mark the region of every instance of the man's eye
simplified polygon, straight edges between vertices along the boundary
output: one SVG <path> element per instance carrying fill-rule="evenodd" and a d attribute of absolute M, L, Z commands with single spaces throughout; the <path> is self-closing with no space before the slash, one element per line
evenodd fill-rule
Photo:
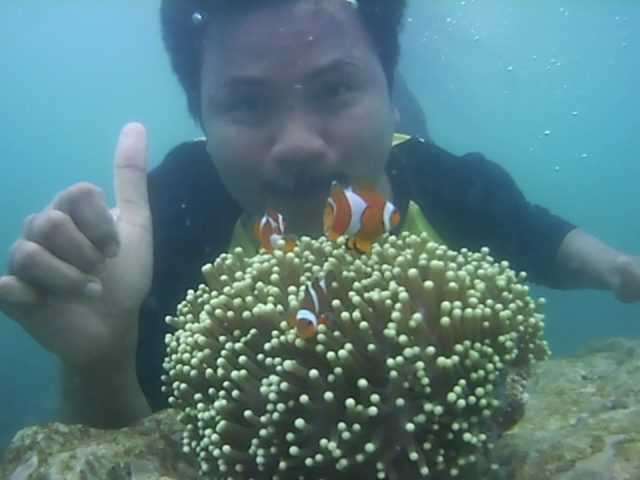
<path fill-rule="evenodd" d="M 351 88 L 345 83 L 335 83 L 323 87 L 320 92 L 321 96 L 327 99 L 336 99 L 341 97 L 345 95 L 351 91 Z"/>
<path fill-rule="evenodd" d="M 249 97 L 245 98 L 241 98 L 230 102 L 229 109 L 234 112 L 245 113 L 255 113 L 266 109 L 267 105 L 265 101 L 261 98 L 257 97 Z"/>

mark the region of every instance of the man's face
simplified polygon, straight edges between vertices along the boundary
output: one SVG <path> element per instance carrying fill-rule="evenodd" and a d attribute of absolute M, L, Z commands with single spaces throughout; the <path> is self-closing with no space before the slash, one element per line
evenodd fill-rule
<path fill-rule="evenodd" d="M 351 184 L 366 177 L 377 183 L 382 181 L 393 135 L 394 113 L 385 76 L 378 58 L 353 8 L 346 0 L 316 1 L 302 0 L 268 5 L 232 20 L 234 24 L 217 27 L 215 20 L 207 32 L 202 74 L 202 116 L 208 149 L 222 178 L 230 192 L 251 215 L 262 215 L 269 206 L 283 215 L 287 224 L 287 233 L 317 235 L 322 232 L 322 215 L 332 179 Z"/>

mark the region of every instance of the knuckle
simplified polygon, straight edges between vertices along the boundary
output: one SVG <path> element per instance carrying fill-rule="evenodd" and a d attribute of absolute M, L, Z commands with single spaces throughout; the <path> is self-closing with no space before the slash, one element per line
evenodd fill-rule
<path fill-rule="evenodd" d="M 49 209 L 37 214 L 31 221 L 31 228 L 35 239 L 49 239 L 58 235 L 69 227 L 69 217 L 61 211 L 53 209 Z"/>
<path fill-rule="evenodd" d="M 81 219 L 82 224 L 88 221 L 92 221 L 96 220 L 95 215 L 107 209 L 105 197 L 103 192 L 99 187 L 87 182 L 83 182 L 73 186 L 67 201 L 69 215 L 75 220 Z"/>
<path fill-rule="evenodd" d="M 23 233 L 28 232 L 31 228 L 31 226 L 37 214 L 33 213 L 34 214 L 31 214 L 26 217 L 25 218 L 22 223 L 22 229 Z"/>
<path fill-rule="evenodd" d="M 40 260 L 42 248 L 37 243 L 23 241 L 21 242 L 16 242 L 11 248 L 11 264 L 15 266 L 18 271 L 28 271 L 33 269 L 37 265 Z"/>
<path fill-rule="evenodd" d="M 94 201 L 104 199 L 104 195 L 103 190 L 91 183 L 87 182 L 80 182 L 75 184 L 68 189 L 68 193 L 70 201 L 74 203 L 77 202 Z"/>
<path fill-rule="evenodd" d="M 12 274 L 16 272 L 17 262 L 18 257 L 18 253 L 20 246 L 25 240 L 19 239 L 11 245 L 8 252 L 7 265 L 6 270 L 8 274 Z"/>

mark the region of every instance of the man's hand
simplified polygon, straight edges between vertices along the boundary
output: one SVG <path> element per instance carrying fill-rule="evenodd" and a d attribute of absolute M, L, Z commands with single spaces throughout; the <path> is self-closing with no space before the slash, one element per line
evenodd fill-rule
<path fill-rule="evenodd" d="M 617 299 L 622 302 L 628 303 L 640 301 L 640 256 L 635 256 L 623 253 L 611 247 L 579 228 L 575 228 L 567 234 L 559 248 L 557 260 L 557 266 L 561 283 L 560 288 L 569 289 L 596 289 L 612 291 Z"/>
<path fill-rule="evenodd" d="M 102 427 L 123 426 L 149 413 L 149 408 L 137 382 L 135 363 L 137 340 L 137 320 L 140 307 L 151 287 L 153 252 L 152 226 L 147 187 L 147 135 L 141 124 L 129 124 L 122 130 L 116 151 L 114 164 L 115 208 L 109 209 L 99 188 L 87 183 L 78 183 L 59 193 L 45 209 L 26 218 L 20 236 L 10 249 L 7 271 L 0 279 L 0 309 L 24 328 L 37 342 L 60 358 L 62 363 L 62 408 L 65 420 L 76 421 Z"/>
<path fill-rule="evenodd" d="M 613 292 L 617 299 L 624 303 L 628 303 L 640 301 L 640 256 L 620 255 L 615 264 L 616 277 L 620 280 L 612 288 Z"/>

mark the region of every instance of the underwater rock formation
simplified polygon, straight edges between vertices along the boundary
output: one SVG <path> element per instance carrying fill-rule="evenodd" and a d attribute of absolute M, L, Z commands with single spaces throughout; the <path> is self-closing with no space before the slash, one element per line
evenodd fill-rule
<path fill-rule="evenodd" d="M 505 478 L 516 480 L 640 480 L 640 341 L 620 338 L 613 338 L 590 343 L 581 350 L 576 357 L 546 361 L 536 366 L 534 375 L 529 381 L 529 397 L 524 418 L 498 442 L 494 451 L 497 460 L 508 474 Z"/>
<path fill-rule="evenodd" d="M 91 479 L 112 480 L 200 480 L 197 464 L 182 454 L 180 446 L 182 429 L 177 419 L 177 411 L 165 410 L 143 420 L 137 425 L 119 430 L 101 430 L 78 425 L 67 425 L 58 423 L 30 426 L 18 432 L 8 447 L 0 463 L 0 480 L 87 480 Z"/>
<path fill-rule="evenodd" d="M 543 302 L 530 299 L 523 275 L 509 270 L 507 262 L 496 263 L 487 252 L 452 251 L 421 236 L 405 234 L 386 238 L 365 255 L 349 250 L 341 243 L 303 238 L 292 252 L 278 251 L 246 259 L 240 250 L 222 256 L 202 269 L 207 283 L 188 293 L 174 317 L 166 319 L 177 330 L 168 336 L 164 378 L 171 405 L 182 412 L 184 452 L 196 455 L 202 472 L 214 478 L 339 479 L 486 478 L 496 467 L 489 453 L 500 434 L 520 418 L 525 397 L 519 392 L 529 367 L 548 356 L 547 344 L 541 340 L 543 317 L 538 311 Z M 300 300 L 314 279 L 320 279 L 327 300 L 322 313 L 329 319 L 309 339 L 301 339 L 287 319 L 301 307 Z"/>
<path fill-rule="evenodd" d="M 533 367 L 527 390 L 529 399 L 523 419 L 494 444 L 494 458 L 499 464 L 503 478 L 513 480 L 640 480 L 640 363 L 640 341 L 609 339 L 590 344 L 578 357 L 545 361 Z M 69 480 L 80 480 L 90 478 L 117 480 L 187 480 L 202 478 L 197 474 L 198 464 L 183 455 L 181 438 L 184 427 L 179 420 L 180 412 L 171 408 L 142 421 L 140 425 L 116 431 L 105 431 L 83 427 L 54 424 L 29 427 L 17 434 L 0 461 L 0 478 L 11 480 L 38 480 L 63 478 Z"/>

